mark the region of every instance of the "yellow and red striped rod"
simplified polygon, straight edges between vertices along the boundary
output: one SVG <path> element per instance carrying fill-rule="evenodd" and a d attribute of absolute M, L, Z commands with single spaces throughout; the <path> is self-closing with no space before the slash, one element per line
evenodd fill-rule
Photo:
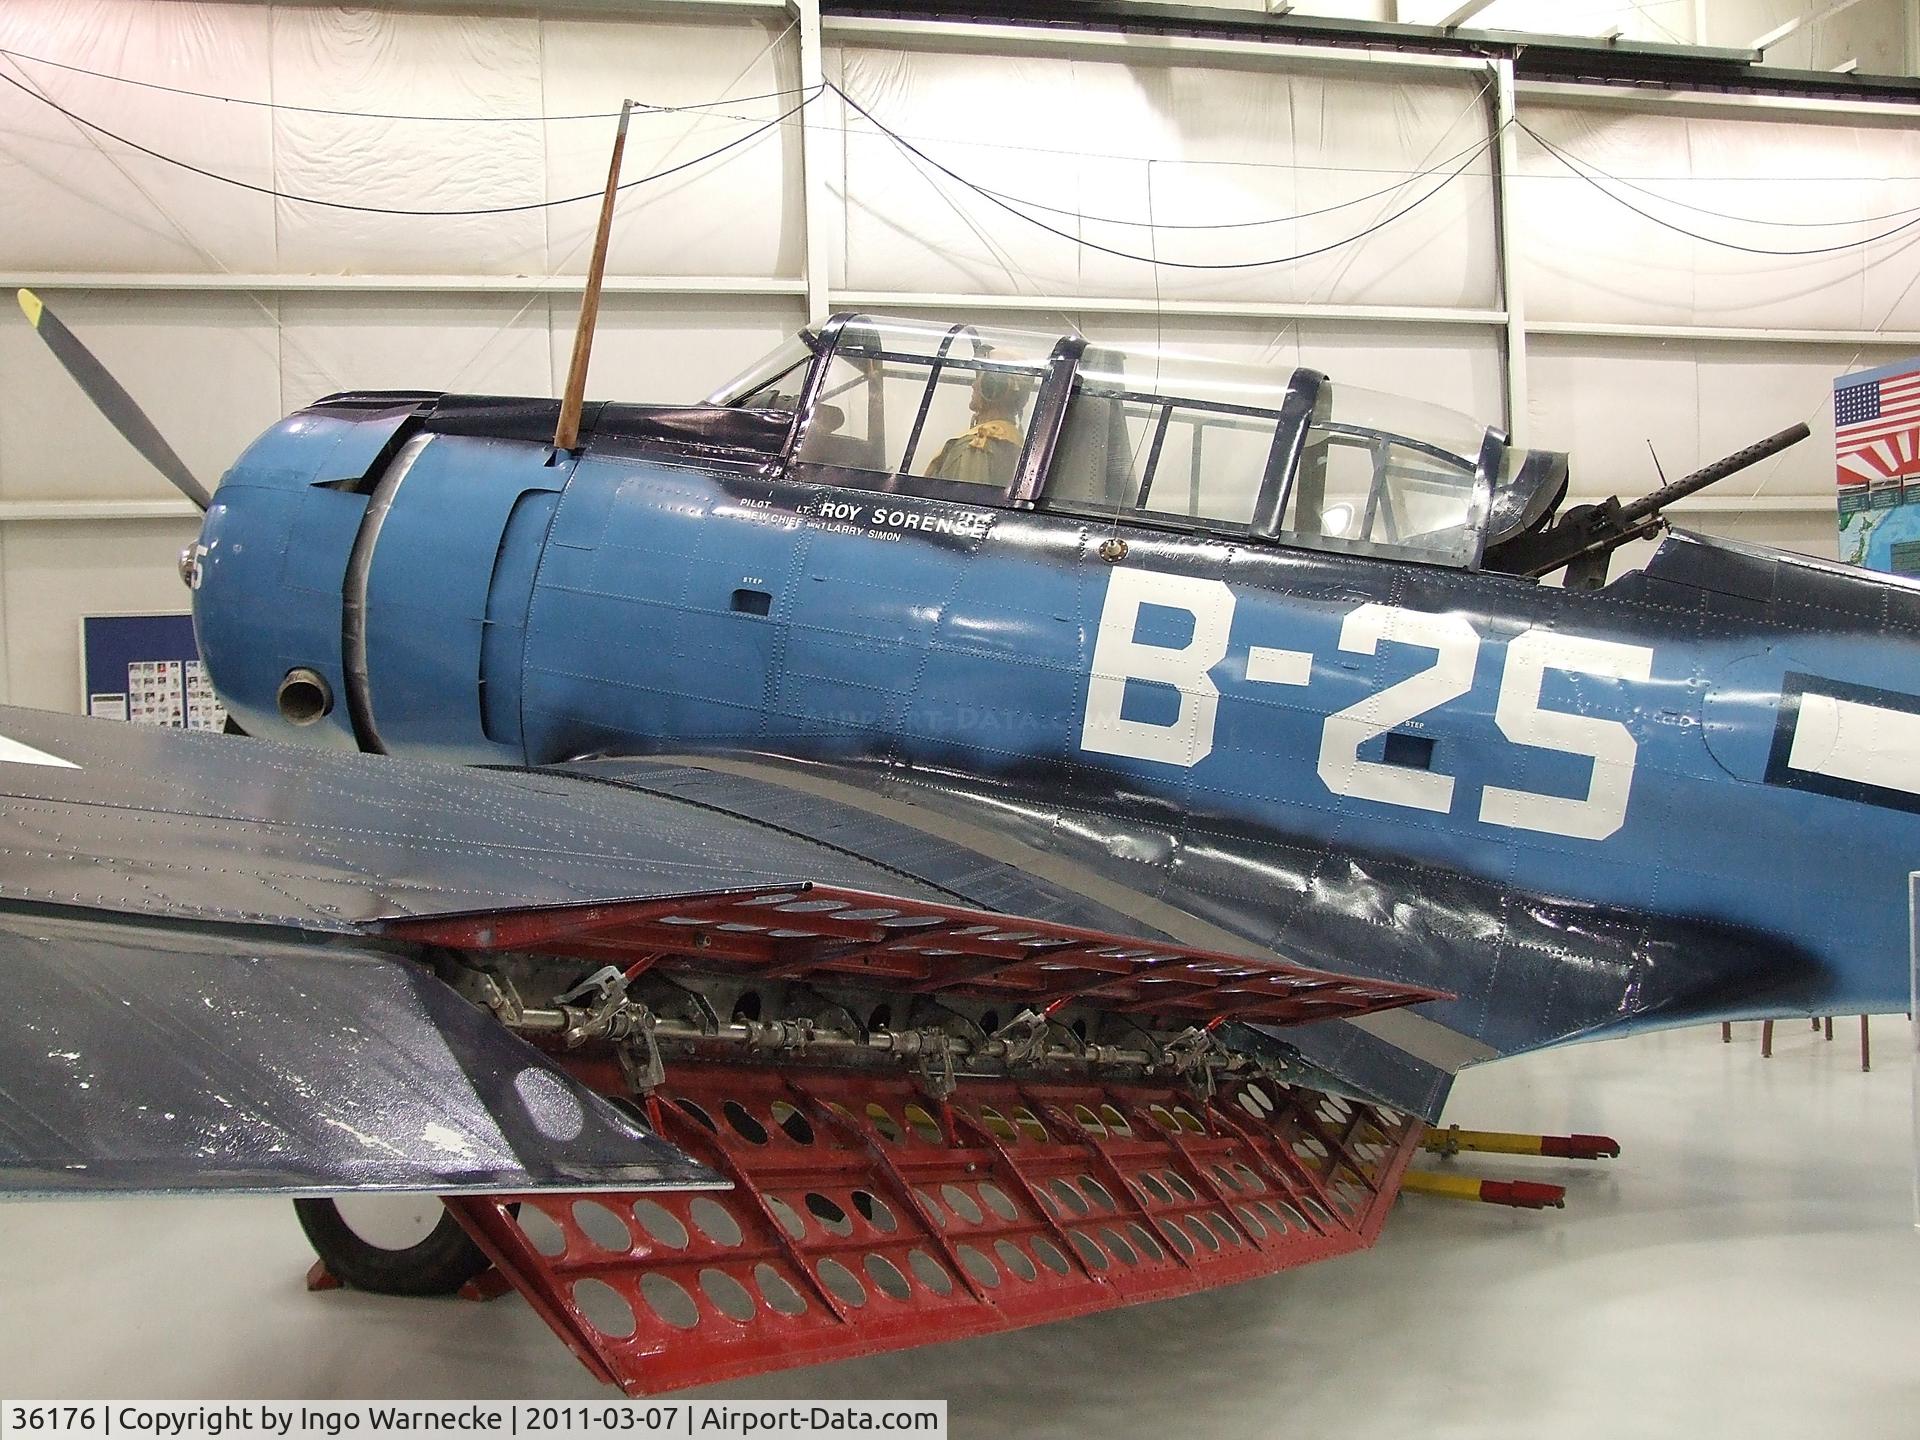
<path fill-rule="evenodd" d="M 1618 1157 L 1621 1147 L 1615 1139 L 1600 1135 L 1578 1134 L 1560 1136 L 1519 1133 L 1464 1130 L 1457 1125 L 1443 1129 L 1429 1129 L 1421 1147 L 1430 1153 L 1445 1155 L 1472 1152 L 1546 1156 L 1560 1158 L 1588 1160 Z"/>
<path fill-rule="evenodd" d="M 1504 1181 L 1410 1169 L 1402 1177 L 1402 1190 L 1447 1198 L 1533 1209 L 1564 1208 L 1565 1187 L 1524 1181 Z"/>

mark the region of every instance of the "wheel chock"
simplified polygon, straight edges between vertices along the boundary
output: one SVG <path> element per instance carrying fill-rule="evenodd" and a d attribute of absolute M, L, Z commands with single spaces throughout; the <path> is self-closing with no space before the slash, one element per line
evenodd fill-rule
<path fill-rule="evenodd" d="M 343 1282 L 336 1277 L 327 1267 L 324 1261 L 316 1260 L 307 1271 L 304 1280 L 305 1287 L 308 1292 L 325 1292 L 344 1288 Z"/>
<path fill-rule="evenodd" d="M 457 1292 L 459 1299 L 475 1302 L 484 1302 L 496 1299 L 512 1291 L 513 1285 L 498 1269 L 489 1267 L 463 1284 Z"/>

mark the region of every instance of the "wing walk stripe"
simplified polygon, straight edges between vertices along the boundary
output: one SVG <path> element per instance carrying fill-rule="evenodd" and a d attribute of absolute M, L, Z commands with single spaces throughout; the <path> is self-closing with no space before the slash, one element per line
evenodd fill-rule
<path fill-rule="evenodd" d="M 70 761 L 0 735 L 0 763 L 12 763 L 76 769 L 81 768 Z"/>

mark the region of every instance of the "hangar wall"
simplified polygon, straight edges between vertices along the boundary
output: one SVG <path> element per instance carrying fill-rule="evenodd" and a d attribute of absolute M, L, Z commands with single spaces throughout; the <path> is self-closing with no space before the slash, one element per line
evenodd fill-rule
<path fill-rule="evenodd" d="M 6 284 L 33 284 L 128 386 L 195 470 L 209 480 L 279 414 L 334 389 L 393 386 L 552 394 L 563 374 L 595 206 L 539 203 L 599 190 L 613 110 L 625 94 L 659 108 L 636 117 L 625 175 L 676 172 L 625 192 L 590 394 L 693 399 L 817 312 L 833 308 L 991 312 L 997 320 L 1325 369 L 1340 380 L 1417 394 L 1514 427 L 1527 442 L 1573 449 L 1577 492 L 1638 490 L 1653 482 L 1649 440 L 1671 476 L 1803 417 L 1816 438 L 1695 505 L 1692 524 L 1831 554 L 1830 378 L 1920 350 L 1920 231 L 1822 255 L 1751 254 L 1864 241 L 1901 222 L 1806 226 L 1920 205 L 1920 146 L 1909 112 L 1613 97 L 1520 87 L 1504 131 L 1501 75 L 1480 62 L 1387 60 L 1204 43 L 829 22 L 819 69 L 867 113 L 829 93 L 781 120 L 803 97 L 803 30 L 785 6 L 752 0 L 414 11 L 135 0 L 14 0 L 0 19 L 0 254 Z M 0 699 L 66 709 L 78 704 L 77 616 L 84 611 L 184 608 L 173 560 L 194 522 L 54 367 L 24 323 L 0 321 Z M 1681 25 L 1715 43 L 1781 23 L 1772 0 L 1692 0 L 1660 7 L 1582 6 L 1594 23 Z M 1906 6 L 1861 0 L 1849 29 L 1809 27 L 1803 65 L 1837 46 L 1906 60 Z M 1526 0 L 1495 0 L 1473 23 L 1549 27 Z M 257 189 L 224 184 L 128 147 L 127 140 Z M 1385 3 L 1300 7 L 1389 19 Z M 47 60 L 171 88 L 144 88 L 38 63 Z M 1697 239 L 1638 216 L 1602 190 L 1629 198 Z M 177 89 L 270 101 L 272 106 L 210 102 Z M 399 216 L 349 207 L 495 213 Z M 1581 180 L 1555 152 L 1609 178 Z"/>

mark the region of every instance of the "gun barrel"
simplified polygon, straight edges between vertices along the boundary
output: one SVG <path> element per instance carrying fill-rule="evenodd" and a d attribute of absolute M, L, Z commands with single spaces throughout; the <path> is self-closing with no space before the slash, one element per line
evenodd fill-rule
<path fill-rule="evenodd" d="M 1657 514 L 1664 507 L 1758 462 L 1777 454 L 1809 436 L 1810 430 L 1806 423 L 1799 423 L 1670 483 L 1622 508 L 1619 519 L 1624 524 L 1629 525 Z"/>

